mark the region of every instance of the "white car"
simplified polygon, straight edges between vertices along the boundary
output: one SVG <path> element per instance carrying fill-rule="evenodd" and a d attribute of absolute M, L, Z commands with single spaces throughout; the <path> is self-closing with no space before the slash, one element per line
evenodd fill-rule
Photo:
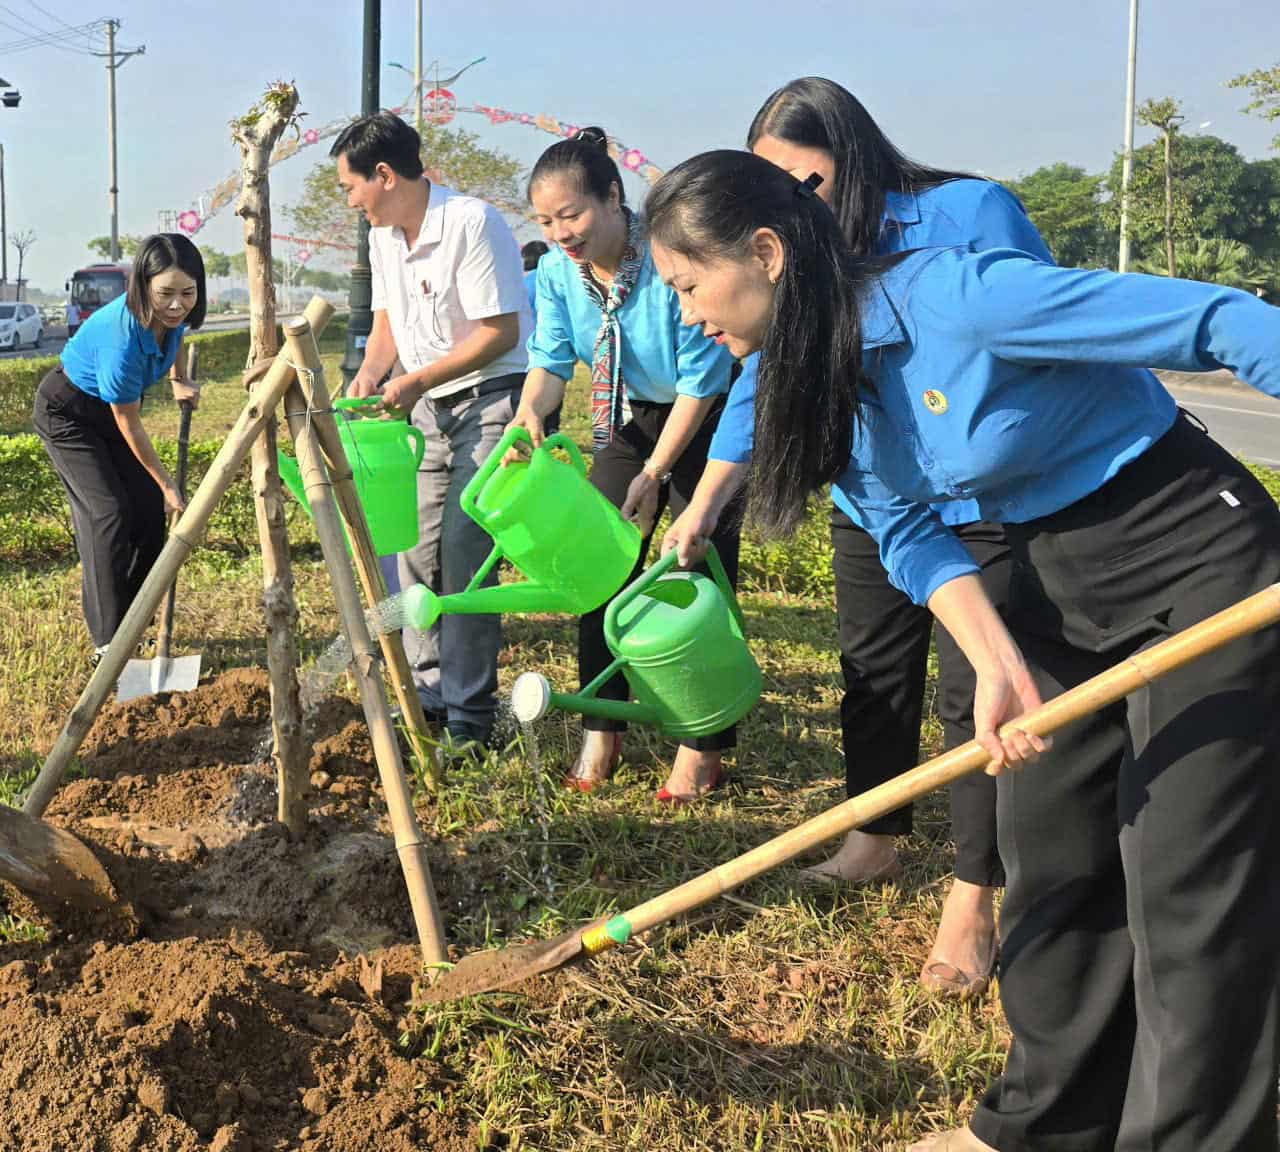
<path fill-rule="evenodd" d="M 14 350 L 28 343 L 33 347 L 39 347 L 43 334 L 43 320 L 38 310 L 33 305 L 24 303 L 0 303 L 0 348 Z"/>

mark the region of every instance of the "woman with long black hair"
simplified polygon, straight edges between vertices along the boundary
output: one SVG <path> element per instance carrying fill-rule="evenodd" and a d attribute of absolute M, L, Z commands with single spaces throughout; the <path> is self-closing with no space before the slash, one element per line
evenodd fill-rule
<path fill-rule="evenodd" d="M 801 179 L 816 171 L 824 178 L 816 191 L 830 206 L 853 253 L 868 256 L 938 245 L 963 245 L 975 250 L 1010 246 L 1052 263 L 1048 250 L 1017 199 L 997 183 L 919 164 L 897 149 L 854 95 L 829 79 L 811 77 L 794 80 L 771 94 L 754 117 L 746 141 L 751 150 Z M 848 795 L 858 795 L 917 764 L 933 616 L 889 580 L 874 539 L 858 522 L 848 502 L 836 488 L 830 521 L 844 691 L 840 715 Z M 985 993 L 997 958 L 993 893 L 1005 880 L 997 848 L 995 783 L 975 776 L 950 787 L 952 835 L 956 845 L 954 876 L 933 946 L 922 966 L 921 983 L 940 994 L 966 998 Z M 751 454 L 752 412 L 758 357 L 752 356 L 734 387 L 712 445 L 707 470 L 687 509 L 668 531 L 663 548 L 680 548 L 683 557 L 719 523 L 720 510 L 744 482 Z M 895 877 L 900 870 L 894 839 L 912 831 L 912 810 L 909 805 L 849 834 L 836 855 L 808 870 L 814 876 L 856 883 Z M 984 588 L 998 608 L 1004 604 L 1009 572 L 1009 551 L 1000 526 L 983 520 L 973 500 L 955 500 L 937 508 L 981 568 Z M 949 634 L 941 627 L 936 632 L 939 663 L 938 707 L 948 749 L 972 739 L 973 671 Z"/>
<path fill-rule="evenodd" d="M 89 317 L 62 351 L 60 363 L 43 378 L 37 390 L 32 422 L 70 499 L 76 542 L 82 565 L 83 607 L 98 662 L 164 545 L 165 509 L 180 511 L 185 504 L 174 480 L 161 462 L 142 423 L 140 412 L 143 394 L 177 365 L 173 389 L 175 398 L 198 403 L 198 390 L 187 376 L 181 350 L 186 330 L 200 328 L 206 311 L 206 286 L 203 260 L 196 246 L 182 234 L 155 234 L 142 240 L 134 260 L 127 292 Z"/>
<path fill-rule="evenodd" d="M 940 1149 L 1201 1152 L 1206 1149 L 1272 1152 L 1277 1142 L 1275 1087 L 1280 1054 L 1280 933 L 1280 627 L 1250 636 L 1059 732 L 1053 745 L 1004 723 L 1049 697 L 1280 579 L 1280 511 L 1251 473 L 1182 413 L 1146 365 L 1191 371 L 1227 368 L 1258 389 L 1280 396 L 1280 314 L 1245 292 L 1174 279 L 1055 268 L 1015 250 L 926 249 L 885 259 L 853 256 L 829 210 L 805 183 L 750 153 L 718 152 L 692 158 L 663 177 L 646 202 L 656 268 L 680 292 L 685 318 L 741 356 L 760 350 L 751 481 L 757 519 L 780 533 L 794 528 L 812 491 L 836 483 L 876 539 L 892 579 L 945 626 L 976 670 L 974 728 L 998 776 L 999 838 L 1008 881 L 1001 916 L 1001 997 L 1014 1038 L 1003 1077 L 988 1092 L 969 1126 L 920 1145 Z M 1004 524 L 1013 557 L 1005 625 L 984 591 L 973 558 L 931 505 L 959 498 L 975 500 L 984 518 Z M 1003 772 L 1040 757 L 1034 770 Z"/>

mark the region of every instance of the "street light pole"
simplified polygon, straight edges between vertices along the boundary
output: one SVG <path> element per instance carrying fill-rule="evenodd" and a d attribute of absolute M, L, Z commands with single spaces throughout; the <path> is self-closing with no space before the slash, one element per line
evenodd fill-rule
<path fill-rule="evenodd" d="M 369 223 L 362 214 L 358 222 L 358 237 L 356 261 L 352 269 L 349 290 L 349 313 L 345 354 L 341 367 L 344 386 L 348 386 L 360 369 L 372 323 L 371 270 L 369 260 Z M 374 115 L 379 110 L 380 0 L 364 0 L 363 56 L 362 69 L 362 116 Z"/>
<path fill-rule="evenodd" d="M 415 83 L 415 126 L 421 140 L 423 131 L 423 116 L 422 109 L 424 93 L 423 88 L 423 0 L 416 0 L 416 36 L 415 69 L 414 79 Z"/>
<path fill-rule="evenodd" d="M 1130 255 L 1129 218 L 1129 189 L 1132 173 L 1136 88 L 1136 68 L 1138 17 L 1138 0 L 1130 0 L 1129 47 L 1126 93 L 1124 148 L 1122 171 L 1120 227 L 1118 262 L 1118 272 L 1127 272 Z"/>
<path fill-rule="evenodd" d="M 4 151 L 3 144 L 0 144 L 0 284 L 7 285 L 7 226 L 5 202 Z"/>

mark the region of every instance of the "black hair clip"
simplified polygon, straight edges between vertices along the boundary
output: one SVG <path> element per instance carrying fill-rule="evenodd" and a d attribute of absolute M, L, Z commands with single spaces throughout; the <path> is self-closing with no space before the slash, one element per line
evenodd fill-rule
<path fill-rule="evenodd" d="M 812 172 L 807 178 L 796 185 L 795 192 L 796 195 L 803 198 L 812 198 L 816 193 L 817 187 L 823 183 L 823 178 L 818 172 Z"/>

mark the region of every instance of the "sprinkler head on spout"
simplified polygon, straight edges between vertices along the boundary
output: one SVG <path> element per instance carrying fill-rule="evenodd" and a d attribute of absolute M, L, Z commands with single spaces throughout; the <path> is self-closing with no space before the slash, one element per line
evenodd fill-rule
<path fill-rule="evenodd" d="M 512 690 L 511 699 L 512 711 L 520 723 L 532 723 L 546 714 L 551 705 L 552 691 L 548 680 L 541 674 L 534 672 L 526 672 L 517 678 Z"/>
<path fill-rule="evenodd" d="M 422 584 L 411 585 L 404 593 L 402 600 L 405 621 L 419 631 L 426 631 L 432 627 L 441 614 L 440 598 Z"/>

